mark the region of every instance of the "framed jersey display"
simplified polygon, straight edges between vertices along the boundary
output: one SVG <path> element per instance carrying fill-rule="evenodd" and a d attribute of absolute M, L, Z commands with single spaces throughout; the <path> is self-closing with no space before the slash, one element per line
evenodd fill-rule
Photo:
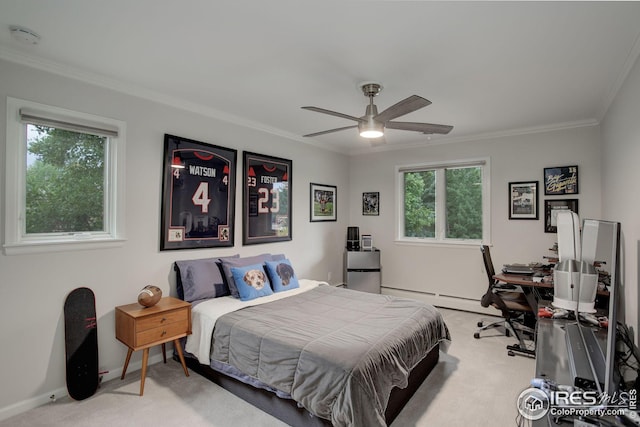
<path fill-rule="evenodd" d="M 292 161 L 283 159 L 244 151 L 243 156 L 244 179 L 243 192 L 243 245 L 292 240 L 291 223 L 292 202 L 291 198 L 292 178 Z"/>
<path fill-rule="evenodd" d="M 167 250 L 220 247 L 234 246 L 235 184 L 237 157 L 236 150 L 165 134 L 163 187 L 160 250 Z"/>

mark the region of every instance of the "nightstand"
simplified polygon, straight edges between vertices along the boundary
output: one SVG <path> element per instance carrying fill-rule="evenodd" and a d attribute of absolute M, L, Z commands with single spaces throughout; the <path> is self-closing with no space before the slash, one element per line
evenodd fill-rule
<path fill-rule="evenodd" d="M 128 351 L 121 376 L 123 380 L 133 351 L 143 350 L 142 366 L 140 390 L 140 396 L 143 395 L 149 352 L 149 348 L 156 345 L 162 345 L 163 358 L 166 364 L 165 343 L 172 341 L 180 359 L 185 375 L 189 376 L 179 339 L 191 334 L 191 304 L 182 300 L 171 297 L 164 297 L 155 305 L 151 307 L 144 307 L 137 303 L 115 307 L 116 333 L 116 338 L 128 347 Z"/>

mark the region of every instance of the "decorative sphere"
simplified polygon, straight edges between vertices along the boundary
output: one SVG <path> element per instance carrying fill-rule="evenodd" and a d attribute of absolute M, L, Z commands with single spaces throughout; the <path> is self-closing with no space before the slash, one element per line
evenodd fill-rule
<path fill-rule="evenodd" d="M 162 297 L 162 291 L 159 287 L 152 285 L 147 285 L 139 292 L 138 297 L 138 303 L 143 306 L 150 307 L 156 304 Z"/>

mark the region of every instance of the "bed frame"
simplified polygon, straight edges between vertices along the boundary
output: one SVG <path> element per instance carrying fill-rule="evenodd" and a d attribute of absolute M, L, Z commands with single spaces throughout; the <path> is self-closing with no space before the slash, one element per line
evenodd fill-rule
<path fill-rule="evenodd" d="M 316 417 L 303 408 L 300 408 L 294 400 L 280 398 L 272 392 L 254 387 L 220 373 L 206 365 L 200 364 L 196 358 L 185 356 L 185 360 L 189 368 L 246 401 L 267 413 L 294 427 L 324 427 L 333 425 L 329 420 Z M 390 425 L 439 361 L 439 345 L 436 345 L 410 373 L 407 387 L 403 389 L 393 387 L 385 413 L 386 424 Z"/>

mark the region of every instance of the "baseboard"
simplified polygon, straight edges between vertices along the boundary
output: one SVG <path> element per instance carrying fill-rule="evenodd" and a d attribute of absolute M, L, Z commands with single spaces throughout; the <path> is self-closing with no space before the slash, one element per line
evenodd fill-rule
<path fill-rule="evenodd" d="M 58 389 L 51 390 L 40 395 L 15 403 L 4 408 L 0 408 L 0 421 L 2 421 L 24 412 L 52 402 L 58 399 L 68 396 L 68 392 L 66 386 Z M 119 368 L 112 370 L 102 375 L 102 381 L 107 381 L 120 377 L 122 373 L 123 368 L 121 365 Z M 134 372 L 141 370 L 142 365 L 142 361 L 131 362 L 127 370 L 127 375 L 130 375 Z M 158 363 L 163 361 L 162 353 L 160 353 L 149 357 L 148 366 Z M 173 351 L 173 347 L 167 346 L 167 358 L 171 359 Z"/>
<path fill-rule="evenodd" d="M 480 305 L 480 300 L 470 299 L 444 295 L 438 294 L 413 291 L 383 286 L 381 289 L 382 294 L 390 295 L 414 299 L 422 301 L 438 307 L 447 308 L 478 313 L 493 316 L 499 315 L 496 309 L 492 307 L 485 308 Z"/>

